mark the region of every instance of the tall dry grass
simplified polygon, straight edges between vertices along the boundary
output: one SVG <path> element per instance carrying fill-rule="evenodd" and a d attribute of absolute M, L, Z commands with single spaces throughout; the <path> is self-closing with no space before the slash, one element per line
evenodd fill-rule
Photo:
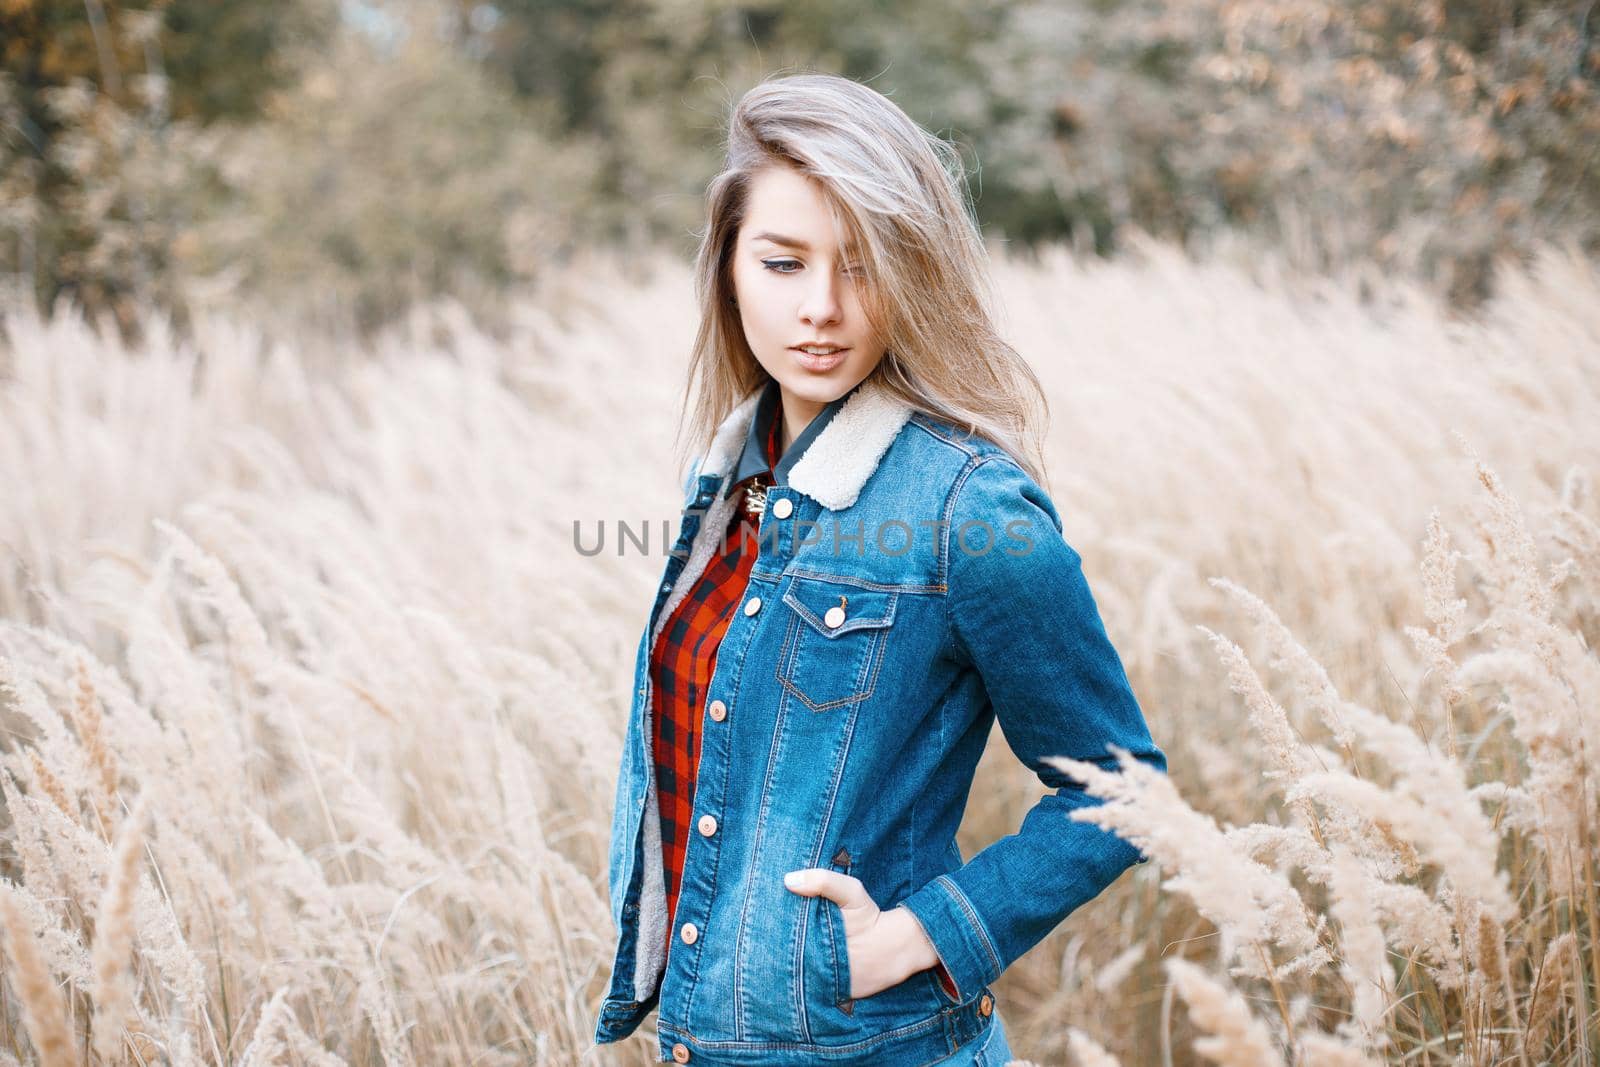
<path fill-rule="evenodd" d="M 0 1063 L 653 1063 L 651 1027 L 617 1048 L 589 1046 L 613 942 L 604 877 L 610 802 L 634 650 L 678 497 L 666 458 L 692 310 L 686 269 L 657 259 L 655 281 L 631 282 L 621 262 L 597 259 L 518 311 L 509 335 L 491 338 L 449 305 L 420 312 L 360 357 L 325 336 L 270 342 L 254 323 L 210 317 L 187 348 L 151 322 L 149 349 L 129 354 L 70 323 L 8 314 L 0 365 L 0 692 L 0 916 L 7 963 L 0 995 Z M 1151 243 L 1118 264 L 999 263 L 1009 329 L 1051 387 L 1051 488 L 1172 772 L 1167 778 L 1077 770 L 1108 803 L 1092 811 L 1155 857 L 1077 913 L 996 984 L 1015 1052 L 1037 1063 L 1582 1063 L 1596 1045 L 1596 590 L 1600 577 L 1600 515 L 1589 488 L 1599 450 L 1600 278 L 1591 262 L 1550 251 L 1475 323 L 1453 322 L 1417 291 L 1394 284 L 1363 308 L 1347 284 L 1281 278 L 1259 248 L 1203 265 Z M 993 735 L 962 834 L 966 852 L 1009 830 L 1040 790 Z M 614 554 L 616 521 L 650 522 L 655 554 Z M 571 539 L 605 519 L 608 552 L 581 557 Z"/>

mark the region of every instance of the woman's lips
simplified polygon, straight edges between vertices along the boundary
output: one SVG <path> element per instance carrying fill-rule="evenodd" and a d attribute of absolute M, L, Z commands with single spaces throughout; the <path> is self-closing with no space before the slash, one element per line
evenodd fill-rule
<path fill-rule="evenodd" d="M 845 348 L 838 349 L 827 355 L 813 355 L 798 348 L 791 348 L 801 366 L 808 370 L 815 372 L 825 372 L 831 370 L 842 362 L 849 349 Z"/>

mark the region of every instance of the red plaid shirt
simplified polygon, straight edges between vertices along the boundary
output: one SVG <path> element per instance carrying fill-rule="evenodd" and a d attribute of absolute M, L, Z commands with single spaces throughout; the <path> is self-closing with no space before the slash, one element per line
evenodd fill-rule
<path fill-rule="evenodd" d="M 756 521 L 745 514 L 743 491 L 739 492 L 721 546 L 697 581 L 674 610 L 651 654 L 654 761 L 659 802 L 668 916 L 667 935 L 669 947 L 674 934 L 674 918 L 692 820 L 691 808 L 698 770 L 702 718 L 720 642 L 744 593 L 758 550 Z M 782 418 L 772 418 L 764 447 L 769 471 L 744 479 L 743 485 L 771 483 L 770 467 L 777 465 Z"/>
<path fill-rule="evenodd" d="M 652 742 L 659 804 L 667 906 L 667 941 L 669 951 L 675 936 L 675 914 L 689 836 L 693 831 L 692 805 L 698 769 L 702 716 L 720 642 L 742 597 L 759 550 L 757 521 L 745 514 L 743 490 L 758 482 L 769 487 L 774 481 L 772 469 L 779 465 L 782 418 L 777 409 L 777 394 L 769 382 L 769 395 L 762 400 L 771 410 L 764 446 L 767 468 L 736 483 L 738 497 L 718 552 L 673 612 L 652 651 Z M 934 970 L 952 1000 L 958 992 L 941 962 Z M 796 446 L 809 444 L 797 437 Z"/>

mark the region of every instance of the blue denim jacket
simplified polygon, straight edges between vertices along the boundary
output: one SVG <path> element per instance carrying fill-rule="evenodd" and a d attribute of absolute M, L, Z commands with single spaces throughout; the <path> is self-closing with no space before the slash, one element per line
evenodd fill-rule
<path fill-rule="evenodd" d="M 1067 813 L 1099 801 L 1041 757 L 1063 754 L 1116 770 L 1111 743 L 1162 771 L 1166 770 L 1050 497 L 1000 447 L 905 406 L 871 377 L 850 395 L 781 483 L 770 488 L 745 601 L 727 625 L 708 692 L 692 826 L 669 951 L 651 742 L 649 652 L 666 619 L 704 568 L 737 500 L 720 493 L 744 443 L 761 391 L 753 391 L 723 422 L 685 484 L 685 513 L 636 654 L 633 696 L 616 791 L 609 859 L 610 902 L 618 937 L 609 990 L 599 1010 L 595 1041 L 620 1041 L 657 1008 L 660 1057 L 680 1063 L 762 1065 L 867 1062 L 895 1067 L 929 1064 L 967 1044 L 993 1022 L 993 983 L 1003 970 L 1142 856 L 1135 845 Z M 883 910 L 902 904 L 917 917 L 959 990 L 952 999 L 930 969 L 853 1001 L 842 913 L 831 899 L 794 894 L 783 885 L 784 872 L 814 865 L 854 875 Z M 977 763 L 996 718 L 1012 751 L 1048 788 L 1015 831 L 964 859 L 955 841 Z"/>

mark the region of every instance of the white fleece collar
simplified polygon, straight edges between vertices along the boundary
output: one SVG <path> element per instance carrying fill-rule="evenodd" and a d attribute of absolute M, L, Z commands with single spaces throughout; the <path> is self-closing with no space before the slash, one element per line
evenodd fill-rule
<path fill-rule="evenodd" d="M 852 506 L 893 440 L 912 413 L 912 408 L 889 392 L 876 377 L 869 377 L 853 392 L 788 473 L 788 485 L 834 511 Z M 696 475 L 726 476 L 733 468 L 750 430 L 763 387 L 757 386 L 720 422 Z"/>

